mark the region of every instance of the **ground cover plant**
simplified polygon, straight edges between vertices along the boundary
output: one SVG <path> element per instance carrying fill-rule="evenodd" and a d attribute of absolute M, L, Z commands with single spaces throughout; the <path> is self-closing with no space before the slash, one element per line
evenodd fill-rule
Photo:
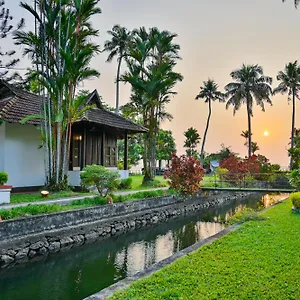
<path fill-rule="evenodd" d="M 66 191 L 61 191 L 63 192 L 49 193 L 49 194 L 47 198 L 43 198 L 40 192 L 30 193 L 15 193 L 17 194 L 12 193 L 10 203 L 14 204 L 16 203 L 33 202 L 47 200 L 57 199 L 71 197 L 94 195 L 91 193 L 80 192 Z"/>
<path fill-rule="evenodd" d="M 268 210 L 261 213 L 264 220 L 257 220 L 248 222 L 242 225 L 240 229 L 216 241 L 210 245 L 206 245 L 190 255 L 180 259 L 151 276 L 136 282 L 123 292 L 116 293 L 111 299 L 204 299 L 300 299 L 300 265 L 299 246 L 300 216 L 292 212 L 290 199 Z"/>
<path fill-rule="evenodd" d="M 72 201 L 70 205 L 62 205 L 54 204 L 50 205 L 44 204 L 32 205 L 30 204 L 26 206 L 21 207 L 17 207 L 10 209 L 0 209 L 0 216 L 2 220 L 6 220 L 21 217 L 51 213 L 76 209 L 92 207 L 95 206 L 108 204 L 108 199 L 104 197 L 97 196 L 93 198 L 88 198 L 81 200 L 76 200 Z M 140 199 L 170 195 L 174 193 L 174 192 L 170 190 L 166 191 L 162 190 L 152 191 L 140 192 L 124 196 L 112 196 L 113 201 L 114 203 L 130 201 Z"/>

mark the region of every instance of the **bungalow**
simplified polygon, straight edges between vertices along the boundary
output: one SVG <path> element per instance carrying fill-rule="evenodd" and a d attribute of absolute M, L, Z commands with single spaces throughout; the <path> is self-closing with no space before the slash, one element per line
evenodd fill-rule
<path fill-rule="evenodd" d="M 44 152 L 41 148 L 40 130 L 37 128 L 41 122 L 37 119 L 28 121 L 24 126 L 19 122 L 28 116 L 39 114 L 43 99 L 39 96 L 17 88 L 5 82 L 0 81 L 0 171 L 8 172 L 9 178 L 9 184 L 16 188 L 35 188 L 43 186 L 45 182 L 44 159 Z M 104 109 L 96 89 L 87 98 L 86 105 L 95 104 L 95 108 L 89 110 L 73 125 L 72 132 L 69 171 L 69 184 L 73 186 L 80 186 L 80 171 L 87 165 L 95 164 L 105 166 L 110 169 L 117 170 L 116 152 L 117 142 L 118 139 L 125 139 L 125 149 L 127 148 L 129 135 L 146 132 L 147 129 L 128 120 L 119 115 Z M 120 171 L 121 178 L 127 178 L 129 174 L 127 162 L 127 158 L 128 152 L 125 150 L 124 165 L 124 170 Z"/>

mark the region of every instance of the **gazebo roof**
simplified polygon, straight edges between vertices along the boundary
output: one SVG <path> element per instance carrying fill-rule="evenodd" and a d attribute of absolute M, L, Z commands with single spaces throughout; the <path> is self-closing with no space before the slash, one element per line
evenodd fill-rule
<path fill-rule="evenodd" d="M 32 93 L 23 90 L 0 80 L 0 120 L 2 120 L 11 123 L 19 123 L 26 117 L 34 115 L 38 115 L 41 113 L 42 97 Z M 132 133 L 147 132 L 146 128 L 135 123 L 119 115 L 104 109 L 99 96 L 95 89 L 87 98 L 86 104 L 96 104 L 96 107 L 84 113 L 77 122 L 77 123 L 82 121 L 100 125 Z M 28 120 L 27 124 L 40 125 L 40 119 L 32 119 Z"/>

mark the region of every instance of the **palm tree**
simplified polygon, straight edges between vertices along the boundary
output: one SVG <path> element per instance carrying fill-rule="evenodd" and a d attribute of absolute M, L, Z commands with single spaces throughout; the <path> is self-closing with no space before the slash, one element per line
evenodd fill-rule
<path fill-rule="evenodd" d="M 294 0 L 294 4 L 296 8 L 298 8 L 300 1 L 300 0 Z M 282 2 L 286 2 L 286 0 L 282 0 Z"/>
<path fill-rule="evenodd" d="M 196 100 L 200 99 L 204 99 L 206 104 L 207 102 L 209 106 L 209 112 L 208 116 L 205 130 L 203 138 L 200 157 L 201 165 L 203 165 L 204 155 L 204 151 L 207 133 L 208 131 L 210 120 L 212 112 L 212 107 L 211 109 L 212 102 L 217 100 L 220 102 L 224 102 L 225 100 L 225 95 L 221 92 L 218 90 L 218 86 L 216 82 L 214 80 L 208 79 L 209 80 L 203 82 L 203 86 L 201 88 L 200 86 L 200 91 L 198 95 L 196 96 Z"/>
<path fill-rule="evenodd" d="M 300 67 L 297 61 L 292 63 L 288 63 L 285 67 L 284 71 L 280 71 L 277 76 L 277 80 L 281 82 L 279 84 L 274 90 L 274 94 L 280 93 L 283 94 L 288 94 L 288 100 L 291 100 L 292 96 L 292 119 L 291 142 L 291 149 L 295 148 L 294 147 L 295 129 L 296 100 L 296 98 L 299 99 L 300 83 Z M 292 169 L 293 164 L 293 160 L 291 156 L 290 161 L 290 169 Z"/>
<path fill-rule="evenodd" d="M 248 149 L 248 144 L 249 134 L 248 130 L 244 130 L 246 131 L 242 131 L 241 135 L 244 139 L 245 137 L 246 142 L 245 140 L 244 147 L 245 145 Z"/>
<path fill-rule="evenodd" d="M 111 62 L 115 57 L 117 57 L 118 63 L 117 71 L 116 86 L 116 113 L 119 113 L 119 90 L 120 74 L 122 61 L 125 56 L 129 46 L 132 37 L 132 33 L 125 28 L 126 27 L 122 27 L 119 25 L 115 25 L 112 29 L 107 32 L 111 37 L 111 40 L 107 40 L 104 45 L 104 50 L 102 51 L 106 51 L 110 52 L 107 59 L 107 62 Z"/>
<path fill-rule="evenodd" d="M 251 147 L 252 154 L 255 155 L 255 152 L 259 151 L 260 149 L 257 142 L 252 142 Z"/>
<path fill-rule="evenodd" d="M 197 146 L 200 142 L 201 138 L 196 128 L 190 127 L 192 128 L 188 128 L 184 133 L 185 138 L 184 147 L 187 148 L 186 152 L 188 156 L 194 156 L 197 152 L 196 147 L 197 149 Z"/>
<path fill-rule="evenodd" d="M 270 85 L 272 84 L 272 78 L 264 75 L 262 66 L 256 65 L 247 65 L 243 64 L 241 68 L 230 73 L 231 76 L 234 81 L 226 85 L 225 88 L 228 99 L 226 106 L 226 110 L 232 105 L 234 109 L 232 114 L 235 114 L 237 110 L 239 110 L 242 104 L 246 104 L 247 109 L 248 123 L 249 140 L 248 147 L 248 156 L 250 157 L 252 152 L 251 151 L 252 134 L 251 123 L 251 117 L 253 117 L 253 104 L 255 99 L 256 104 L 261 107 L 262 111 L 265 111 L 264 101 L 272 105 L 270 97 L 272 94 L 272 89 Z"/>

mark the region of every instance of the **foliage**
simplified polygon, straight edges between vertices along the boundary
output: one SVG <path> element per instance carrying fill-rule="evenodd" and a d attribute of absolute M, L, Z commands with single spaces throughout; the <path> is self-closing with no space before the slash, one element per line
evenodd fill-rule
<path fill-rule="evenodd" d="M 134 135 L 129 137 L 128 140 L 128 164 L 131 165 L 137 165 L 139 161 L 142 157 L 143 151 L 143 147 L 142 134 L 136 134 Z M 121 161 L 124 157 L 125 144 L 124 140 L 118 140 L 118 156 Z M 124 161 L 123 164 L 124 166 Z"/>
<path fill-rule="evenodd" d="M 204 159 L 204 155 L 206 138 L 208 130 L 212 112 L 212 107 L 211 109 L 212 102 L 217 100 L 220 102 L 225 102 L 225 95 L 221 92 L 219 91 L 217 83 L 213 80 L 212 79 L 208 79 L 208 80 L 203 82 L 203 86 L 200 87 L 200 91 L 198 95 L 196 96 L 196 100 L 200 99 L 204 99 L 206 104 L 207 102 L 209 106 L 209 112 L 208 116 L 205 130 L 203 138 L 200 156 L 201 160 L 201 165 L 203 165 Z"/>
<path fill-rule="evenodd" d="M 5 43 L 4 39 L 6 38 L 16 30 L 20 30 L 24 25 L 24 19 L 22 18 L 19 22 L 16 27 L 11 24 L 13 20 L 13 16 L 11 14 L 9 9 L 4 7 L 6 1 L 2 0 L 0 2 L 0 40 L 2 47 Z M 20 77 L 18 73 L 14 72 L 11 74 L 8 72 L 12 69 L 17 65 L 20 59 L 15 58 L 16 50 L 5 51 L 4 52 L 0 45 L 0 67 L 5 70 L 0 72 L 0 79 L 4 79 L 8 82 L 12 80 L 19 79 Z"/>
<path fill-rule="evenodd" d="M 8 178 L 8 174 L 5 172 L 0 172 L 0 186 L 5 184 L 6 182 L 7 184 Z"/>
<path fill-rule="evenodd" d="M 118 181 L 119 175 L 117 172 L 113 172 L 109 170 L 107 170 L 104 166 L 94 165 L 89 165 L 91 166 L 86 166 L 81 173 L 80 176 L 83 187 L 90 188 L 97 188 L 98 191 L 101 196 L 106 196 L 113 192 L 118 187 L 119 183 Z"/>
<path fill-rule="evenodd" d="M 187 148 L 186 152 L 187 156 L 197 156 L 197 149 L 196 151 L 197 146 L 200 142 L 200 136 L 196 128 L 190 127 L 192 128 L 188 128 L 184 133 L 185 138 L 184 147 Z"/>
<path fill-rule="evenodd" d="M 171 160 L 172 153 L 176 153 L 176 147 L 175 140 L 173 136 L 171 131 L 167 130 L 164 130 L 160 129 L 158 133 L 156 145 L 156 153 L 157 157 L 156 157 L 160 162 L 160 164 L 162 160 Z"/>
<path fill-rule="evenodd" d="M 207 169 L 210 167 L 210 163 L 212 160 L 216 160 L 220 162 L 228 158 L 232 155 L 236 155 L 235 153 L 231 151 L 230 146 L 228 147 L 223 144 L 221 144 L 221 148 L 219 152 L 215 153 L 212 153 L 208 155 L 204 158 L 204 162 L 203 167 Z"/>
<path fill-rule="evenodd" d="M 195 193 L 200 190 L 200 182 L 202 181 L 204 174 L 204 169 L 200 165 L 200 161 L 192 156 L 187 156 L 183 155 L 179 157 L 174 152 L 172 155 L 172 160 L 171 164 L 168 169 L 165 173 L 165 178 L 169 179 L 170 188 L 182 194 L 191 195 Z"/>
<path fill-rule="evenodd" d="M 38 118 L 42 119 L 40 128 L 44 146 L 46 163 L 45 167 L 47 184 L 58 185 L 63 181 L 68 172 L 69 162 L 70 145 L 72 124 L 77 121 L 80 116 L 91 107 L 85 103 L 86 97 L 75 97 L 77 85 L 88 78 L 100 76 L 97 71 L 89 67 L 91 59 L 100 52 L 99 45 L 92 43 L 91 39 L 98 36 L 98 31 L 93 28 L 91 18 L 102 11 L 97 7 L 99 0 L 66 0 L 62 1 L 42 0 L 36 0 L 36 7 L 23 2 L 20 5 L 36 19 L 36 32 L 18 30 L 14 36 L 17 44 L 22 45 L 24 55 L 28 56 L 34 68 L 31 73 L 42 88 L 41 94 L 43 95 L 42 114 L 38 116 L 29 116 L 24 121 L 30 118 Z"/>
<path fill-rule="evenodd" d="M 225 175 L 229 172 L 228 169 L 219 167 L 216 169 L 216 174 L 220 180 L 222 180 L 224 176 Z"/>
<path fill-rule="evenodd" d="M 253 117 L 253 104 L 255 99 L 256 104 L 260 106 L 263 112 L 265 109 L 264 101 L 270 104 L 272 104 L 270 97 L 272 94 L 272 89 L 270 85 L 272 84 L 272 78 L 264 75 L 263 68 L 257 65 L 245 65 L 243 64 L 241 68 L 230 73 L 231 76 L 234 81 L 226 85 L 225 88 L 228 99 L 226 106 L 226 110 L 232 105 L 234 109 L 233 111 L 234 115 L 238 109 L 239 110 L 243 103 L 247 106 L 248 128 L 248 158 L 252 155 L 251 147 L 252 143 L 251 117 Z"/>
<path fill-rule="evenodd" d="M 130 178 L 122 179 L 121 181 L 118 188 L 121 189 L 132 189 L 132 182 L 133 182 L 132 178 L 128 177 Z"/>
<path fill-rule="evenodd" d="M 300 136 L 295 136 L 294 141 L 294 148 L 290 148 L 288 151 L 290 156 L 291 156 L 292 162 L 292 169 L 296 169 L 300 168 Z"/>
<path fill-rule="evenodd" d="M 176 65 L 179 58 L 178 53 L 180 49 L 179 45 L 175 44 L 174 39 L 178 36 L 167 31 L 161 31 L 156 28 L 150 28 L 148 31 L 144 27 L 133 30 L 133 35 L 128 52 L 126 55 L 126 60 L 128 69 L 121 79 L 126 83 L 130 83 L 132 92 L 131 100 L 127 107 L 139 117 L 143 120 L 143 126 L 147 128 L 148 132 L 143 135 L 144 141 L 143 153 L 144 173 L 144 181 L 153 181 L 156 165 L 156 144 L 157 136 L 160 126 L 160 121 L 169 120 L 173 117 L 166 112 L 166 106 L 171 100 L 171 96 L 175 94 L 174 88 L 177 82 L 183 81 L 182 75 L 174 71 Z"/>
<path fill-rule="evenodd" d="M 259 151 L 260 149 L 257 142 L 251 142 L 251 151 L 252 155 L 255 155 L 255 152 Z"/>
<path fill-rule="evenodd" d="M 299 209 L 300 209 L 300 192 L 296 192 L 298 193 L 292 193 L 290 196 L 290 200 L 291 200 L 294 207 L 294 208 Z"/>
<path fill-rule="evenodd" d="M 279 84 L 274 90 L 274 94 L 280 93 L 283 94 L 288 94 L 288 100 L 292 100 L 292 120 L 291 141 L 291 149 L 293 152 L 295 144 L 294 142 L 295 132 L 295 119 L 296 117 L 295 112 L 295 108 L 296 104 L 295 102 L 296 98 L 299 99 L 300 83 L 300 68 L 297 61 L 286 65 L 284 71 L 280 71 L 277 76 L 277 80 L 281 82 Z M 291 156 L 290 163 L 290 169 L 294 168 L 293 163 L 293 156 Z"/>
<path fill-rule="evenodd" d="M 300 169 L 294 169 L 296 170 L 292 170 L 290 174 L 290 181 L 291 185 L 297 189 L 299 192 L 300 190 Z"/>
<path fill-rule="evenodd" d="M 117 56 L 118 63 L 116 83 L 116 110 L 115 108 L 116 113 L 119 113 L 119 89 L 120 73 L 122 61 L 124 57 L 126 57 L 132 38 L 132 33 L 125 28 L 118 25 L 114 25 L 112 29 L 107 32 L 111 37 L 111 40 L 107 40 L 104 44 L 104 51 L 110 52 L 107 59 L 107 62 L 111 62 Z"/>

